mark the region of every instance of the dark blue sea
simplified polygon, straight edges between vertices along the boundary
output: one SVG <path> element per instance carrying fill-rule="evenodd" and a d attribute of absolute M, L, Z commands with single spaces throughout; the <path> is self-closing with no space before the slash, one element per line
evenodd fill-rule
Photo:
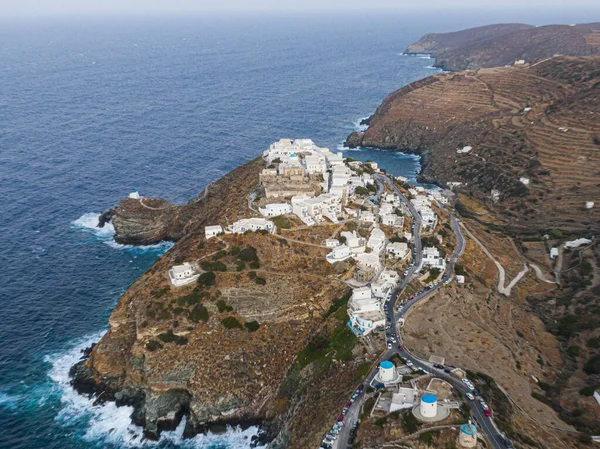
<path fill-rule="evenodd" d="M 95 229 L 97 215 L 137 188 L 142 195 L 160 197 L 181 204 L 196 196 L 205 186 L 239 165 L 256 157 L 272 142 L 283 137 L 311 137 L 318 145 L 338 149 L 348 133 L 357 128 L 360 119 L 371 114 L 386 95 L 409 82 L 435 73 L 430 59 L 400 55 L 407 44 L 440 27 L 425 17 L 353 15 L 339 16 L 126 18 L 12 21 L 0 25 L 0 416 L 0 448 L 119 448 L 140 446 L 214 448 L 245 448 L 256 429 L 232 429 L 225 435 L 206 435 L 182 442 L 179 430 L 165 435 L 159 444 L 140 441 L 140 431 L 129 423 L 129 409 L 108 405 L 95 407 L 69 388 L 68 369 L 80 358 L 80 350 L 98 339 L 106 329 L 108 316 L 121 295 L 169 246 L 134 248 L 116 245 L 110 229 Z M 353 158 L 376 160 L 393 173 L 413 178 L 420 164 L 416 157 L 371 150 L 352 151 Z M 444 25 L 448 29 L 474 24 L 463 21 Z"/>

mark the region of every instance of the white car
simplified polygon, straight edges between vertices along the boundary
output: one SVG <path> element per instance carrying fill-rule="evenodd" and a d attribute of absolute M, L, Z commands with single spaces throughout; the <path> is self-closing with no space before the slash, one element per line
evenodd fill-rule
<path fill-rule="evenodd" d="M 468 392 L 467 391 L 466 396 L 467 398 L 472 401 L 475 399 L 472 393 Z"/>

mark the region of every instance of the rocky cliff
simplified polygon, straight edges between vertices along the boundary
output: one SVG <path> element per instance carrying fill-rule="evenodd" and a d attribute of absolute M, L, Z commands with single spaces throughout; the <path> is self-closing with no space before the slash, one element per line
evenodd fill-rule
<path fill-rule="evenodd" d="M 436 59 L 435 66 L 449 71 L 496 67 L 513 64 L 516 60 L 523 60 L 530 63 L 556 55 L 585 56 L 600 54 L 600 23 L 573 25 L 551 25 L 538 27 L 522 24 L 495 24 L 448 33 L 426 34 L 418 41 L 408 46 L 405 52 L 409 54 L 424 53 L 433 55 Z"/>
<path fill-rule="evenodd" d="M 363 133 L 352 133 L 345 145 L 374 147 L 418 153 L 424 156 L 421 179 L 445 186 L 449 183 L 459 183 L 462 191 L 479 199 L 496 213 L 496 223 L 520 232 L 553 227 L 571 231 L 600 230 L 600 213 L 598 207 L 585 209 L 585 203 L 600 198 L 600 185 L 597 181 L 600 171 L 600 56 L 590 57 L 554 57 L 529 67 L 505 67 L 441 74 L 415 82 L 389 95 L 371 117 L 369 128 Z"/>

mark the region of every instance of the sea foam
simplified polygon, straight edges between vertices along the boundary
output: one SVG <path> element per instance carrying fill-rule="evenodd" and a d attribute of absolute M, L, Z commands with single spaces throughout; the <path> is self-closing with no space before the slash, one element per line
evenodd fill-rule
<path fill-rule="evenodd" d="M 44 360 L 52 365 L 47 375 L 51 381 L 52 393 L 60 398 L 60 407 L 55 419 L 64 426 L 75 429 L 73 437 L 101 448 L 137 448 L 147 447 L 164 448 L 217 449 L 240 449 L 251 448 L 251 440 L 260 432 L 257 427 L 242 428 L 238 427 L 228 427 L 225 433 L 215 434 L 210 432 L 198 435 L 190 439 L 182 439 L 185 426 L 185 418 L 175 431 L 163 432 L 158 442 L 143 439 L 143 429 L 133 424 L 130 418 L 133 408 L 128 406 L 119 407 L 113 402 L 94 404 L 94 399 L 78 394 L 70 385 L 69 369 L 81 359 L 83 350 L 99 340 L 105 332 L 103 331 L 78 340 L 66 351 L 46 356 Z"/>
<path fill-rule="evenodd" d="M 152 245 L 143 245 L 139 246 L 118 244 L 114 239 L 115 229 L 112 223 L 108 222 L 102 228 L 98 227 L 100 213 L 89 212 L 84 214 L 76 220 L 71 223 L 73 227 L 92 233 L 96 239 L 103 242 L 114 249 L 121 250 L 129 250 L 137 253 L 154 252 L 162 253 L 167 251 L 173 246 L 173 242 L 162 242 Z"/>

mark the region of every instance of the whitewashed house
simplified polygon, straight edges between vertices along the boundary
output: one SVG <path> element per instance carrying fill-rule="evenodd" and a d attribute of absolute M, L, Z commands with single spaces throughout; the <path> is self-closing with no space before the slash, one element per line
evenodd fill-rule
<path fill-rule="evenodd" d="M 195 283 L 199 276 L 199 274 L 196 274 L 194 269 L 190 263 L 186 262 L 181 265 L 176 265 L 171 268 L 168 272 L 168 278 L 171 285 L 175 287 L 179 287 Z"/>
<path fill-rule="evenodd" d="M 325 246 L 329 248 L 333 248 L 338 246 L 340 245 L 339 240 L 335 239 L 331 238 L 333 239 L 326 239 L 325 242 Z"/>
<path fill-rule="evenodd" d="M 357 254 L 365 252 L 365 239 L 357 235 L 355 230 L 351 232 L 347 231 L 342 231 L 341 235 L 345 240 L 345 244 L 349 247 L 352 253 Z"/>
<path fill-rule="evenodd" d="M 399 275 L 396 271 L 392 270 L 387 270 L 386 268 L 380 275 L 380 279 L 381 279 L 393 285 L 395 287 L 399 280 Z"/>
<path fill-rule="evenodd" d="M 272 221 L 261 218 L 250 218 L 246 219 L 242 219 L 235 222 L 227 228 L 228 233 L 241 234 L 250 231 L 254 232 L 259 231 L 265 231 L 272 232 L 274 229 L 274 224 Z"/>
<path fill-rule="evenodd" d="M 274 203 L 266 205 L 264 208 L 259 208 L 259 212 L 265 217 L 273 217 L 292 213 L 292 208 L 290 204 L 284 203 Z"/>
<path fill-rule="evenodd" d="M 309 205 L 305 201 L 311 198 L 307 196 L 293 196 L 291 199 L 293 213 L 300 218 L 303 223 L 309 226 L 312 226 L 316 224 L 314 219 L 309 212 Z M 310 210 L 313 211 L 313 209 L 311 206 Z"/>
<path fill-rule="evenodd" d="M 381 229 L 376 227 L 372 231 L 370 236 L 367 242 L 367 247 L 372 249 L 374 253 L 378 253 L 382 251 L 385 247 L 386 241 L 385 233 Z"/>
<path fill-rule="evenodd" d="M 356 334 L 365 336 L 377 328 L 385 326 L 385 317 L 381 310 L 381 301 L 377 298 L 372 298 L 371 287 L 361 287 L 353 290 L 353 294 L 348 303 L 348 307 L 347 311 L 350 318 L 349 325 Z"/>
<path fill-rule="evenodd" d="M 379 270 L 381 266 L 380 260 L 379 259 L 379 255 L 375 253 L 361 253 L 363 254 L 358 254 L 354 256 L 354 260 L 355 259 L 359 267 L 367 269 L 371 268 L 375 270 Z"/>
<path fill-rule="evenodd" d="M 360 221 L 363 223 L 376 223 L 377 220 L 375 215 L 371 212 L 367 211 L 361 211 L 360 216 Z"/>
<path fill-rule="evenodd" d="M 386 252 L 388 257 L 398 259 L 405 259 L 410 253 L 407 243 L 403 242 L 396 242 L 390 243 L 386 246 Z"/>
<path fill-rule="evenodd" d="M 399 228 L 403 227 L 404 221 L 404 217 L 399 216 L 395 214 L 389 214 L 381 216 L 381 224 L 388 226 Z"/>
<path fill-rule="evenodd" d="M 434 247 L 427 247 L 422 249 L 422 256 L 423 264 L 443 269 L 445 268 L 445 261 L 443 257 L 441 257 L 438 249 Z"/>
<path fill-rule="evenodd" d="M 216 236 L 221 233 L 223 233 L 223 228 L 219 225 L 216 225 L 212 226 L 206 226 L 205 229 L 205 238 L 208 239 Z"/>
<path fill-rule="evenodd" d="M 343 244 L 333 248 L 333 249 L 326 257 L 327 262 L 332 264 L 338 262 L 343 261 L 351 257 L 351 253 L 350 249 L 347 245 Z"/>

